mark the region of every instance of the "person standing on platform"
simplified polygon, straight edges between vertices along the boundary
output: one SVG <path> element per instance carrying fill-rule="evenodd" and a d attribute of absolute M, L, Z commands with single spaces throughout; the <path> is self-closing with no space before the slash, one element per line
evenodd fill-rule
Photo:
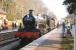
<path fill-rule="evenodd" d="M 65 36 L 65 23 L 63 21 L 62 28 L 63 26 L 62 31 L 62 38 L 66 37 Z"/>

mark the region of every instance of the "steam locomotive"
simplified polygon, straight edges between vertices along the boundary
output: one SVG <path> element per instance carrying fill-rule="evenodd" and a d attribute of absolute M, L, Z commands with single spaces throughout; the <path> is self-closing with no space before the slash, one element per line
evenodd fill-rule
<path fill-rule="evenodd" d="M 29 10 L 29 14 L 24 16 L 22 20 L 24 27 L 24 28 L 19 29 L 17 33 L 16 31 L 16 37 L 19 37 L 21 40 L 20 45 L 23 46 L 24 46 L 36 39 L 40 37 L 41 35 L 41 34 L 40 30 L 36 28 L 36 24 L 35 19 L 32 12 L 33 12 L 33 10 Z"/>

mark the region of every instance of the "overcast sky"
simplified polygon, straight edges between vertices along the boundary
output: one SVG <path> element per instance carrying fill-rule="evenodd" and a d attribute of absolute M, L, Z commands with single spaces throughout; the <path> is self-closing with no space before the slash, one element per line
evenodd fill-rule
<path fill-rule="evenodd" d="M 42 0 L 44 3 L 49 9 L 49 10 L 53 12 L 59 20 L 62 18 L 66 17 L 68 14 L 66 10 L 66 8 L 63 4 L 62 6 L 64 0 Z"/>

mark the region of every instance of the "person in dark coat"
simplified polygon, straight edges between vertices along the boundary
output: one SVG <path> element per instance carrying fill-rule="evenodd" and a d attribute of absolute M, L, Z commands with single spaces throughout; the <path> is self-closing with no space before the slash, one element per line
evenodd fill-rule
<path fill-rule="evenodd" d="M 62 36 L 64 39 L 65 35 L 65 23 L 63 21 L 62 28 L 63 26 L 62 31 Z"/>

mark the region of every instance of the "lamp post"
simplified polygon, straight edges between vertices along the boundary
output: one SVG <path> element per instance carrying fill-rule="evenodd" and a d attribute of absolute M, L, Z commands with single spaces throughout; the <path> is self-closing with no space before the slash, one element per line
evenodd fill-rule
<path fill-rule="evenodd" d="M 76 20 L 75 22 L 76 18 L 75 20 L 76 14 L 76 10 L 75 8 L 74 16 L 73 20 L 74 18 L 74 24 L 73 28 L 74 34 L 74 50 L 76 50 Z"/>

